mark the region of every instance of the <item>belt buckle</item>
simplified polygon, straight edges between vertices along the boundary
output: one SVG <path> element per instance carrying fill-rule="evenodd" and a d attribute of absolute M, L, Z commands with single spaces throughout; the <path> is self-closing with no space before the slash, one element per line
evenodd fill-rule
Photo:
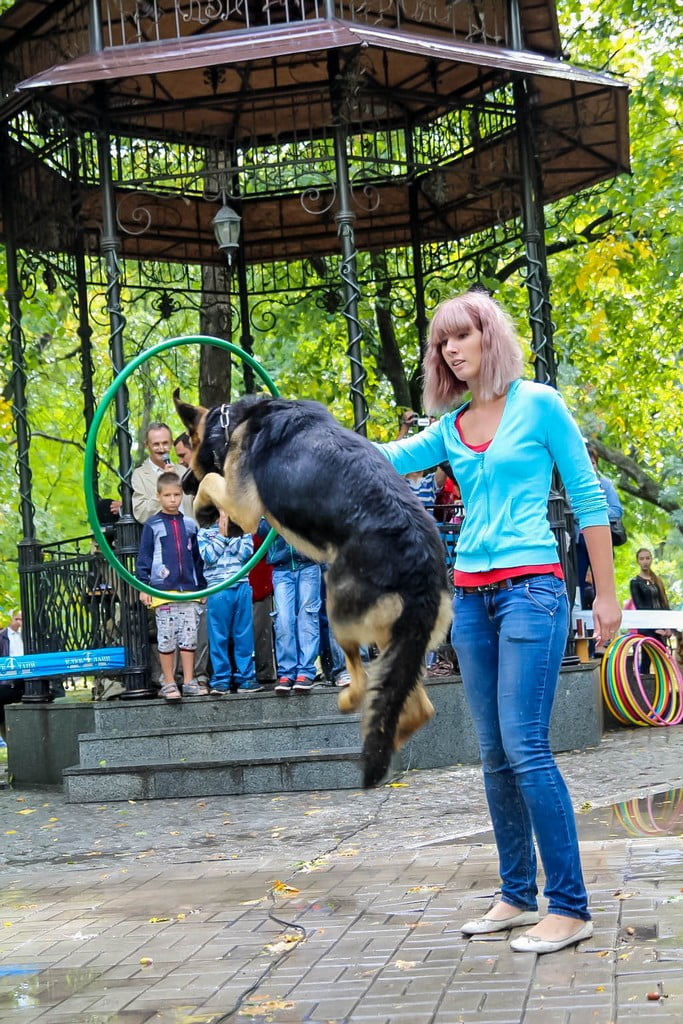
<path fill-rule="evenodd" d="M 499 582 L 494 582 L 476 586 L 476 590 L 480 593 L 492 593 L 500 589 Z"/>

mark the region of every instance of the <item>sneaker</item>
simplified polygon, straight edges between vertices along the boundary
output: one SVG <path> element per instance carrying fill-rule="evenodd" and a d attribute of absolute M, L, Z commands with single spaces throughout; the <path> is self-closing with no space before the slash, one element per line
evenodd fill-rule
<path fill-rule="evenodd" d="M 255 680 L 250 680 L 238 685 L 238 692 L 256 692 L 260 691 L 264 688 Z"/>
<path fill-rule="evenodd" d="M 209 692 L 210 696 L 221 697 L 225 696 L 229 694 L 230 690 L 228 686 L 222 686 L 210 686 Z"/>
<path fill-rule="evenodd" d="M 293 681 L 286 677 L 281 677 L 274 688 L 274 692 L 280 695 L 288 695 L 292 689 Z"/>
<path fill-rule="evenodd" d="M 301 675 L 297 676 L 292 689 L 296 692 L 308 692 L 314 687 L 314 680 Z"/>
<path fill-rule="evenodd" d="M 340 688 L 344 688 L 349 686 L 351 681 L 349 672 L 343 670 L 338 676 L 335 681 L 336 687 Z"/>

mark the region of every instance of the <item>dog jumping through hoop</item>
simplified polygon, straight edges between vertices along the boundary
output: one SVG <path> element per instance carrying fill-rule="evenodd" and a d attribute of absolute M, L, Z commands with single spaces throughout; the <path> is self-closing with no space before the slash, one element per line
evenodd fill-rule
<path fill-rule="evenodd" d="M 444 639 L 451 617 L 444 554 L 436 524 L 378 449 L 363 437 L 343 427 L 319 403 L 253 395 L 208 410 L 182 401 L 176 390 L 175 407 L 192 438 L 194 455 L 182 483 L 187 493 L 194 494 L 194 514 L 201 526 L 219 507 L 246 532 L 255 532 L 262 517 L 290 544 L 318 562 L 326 562 L 328 614 L 332 629 L 345 655 L 352 683 L 338 695 L 340 711 L 362 710 L 364 786 L 377 785 L 386 775 L 392 753 L 435 714 L 422 682 L 426 652 Z M 365 671 L 359 647 L 375 643 L 381 652 Z"/>

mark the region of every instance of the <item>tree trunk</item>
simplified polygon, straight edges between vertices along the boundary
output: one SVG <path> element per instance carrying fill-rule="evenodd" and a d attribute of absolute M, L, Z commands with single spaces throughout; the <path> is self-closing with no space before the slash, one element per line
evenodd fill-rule
<path fill-rule="evenodd" d="M 397 407 L 415 408 L 410 383 L 407 379 L 399 346 L 396 338 L 391 310 L 391 282 L 388 278 L 386 263 L 383 254 L 373 254 L 371 262 L 377 290 L 375 304 L 375 313 L 378 329 L 380 345 L 377 357 L 378 370 L 387 378 L 391 385 Z"/>
<path fill-rule="evenodd" d="M 200 314 L 200 334 L 232 341 L 232 328 L 230 294 L 231 275 L 227 266 L 210 266 L 202 268 L 202 280 L 203 290 Z M 200 353 L 199 384 L 199 400 L 202 405 L 210 407 L 229 401 L 231 396 L 231 359 L 227 352 L 214 346 L 202 345 Z"/>

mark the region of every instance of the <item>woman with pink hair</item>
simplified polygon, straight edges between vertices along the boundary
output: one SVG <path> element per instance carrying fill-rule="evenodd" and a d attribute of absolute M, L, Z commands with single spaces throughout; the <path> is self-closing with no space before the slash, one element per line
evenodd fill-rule
<path fill-rule="evenodd" d="M 453 642 L 478 737 L 487 798 L 499 854 L 501 897 L 483 917 L 464 923 L 462 932 L 472 935 L 534 925 L 510 943 L 515 951 L 544 953 L 556 951 L 591 936 L 592 928 L 571 799 L 548 745 L 550 716 L 568 631 L 568 601 L 554 536 L 548 523 L 547 506 L 553 469 L 557 465 L 587 543 L 596 591 L 593 612 L 596 642 L 609 642 L 620 624 L 621 612 L 616 598 L 607 505 L 579 431 L 559 394 L 553 388 L 521 379 L 522 354 L 510 317 L 486 293 L 476 290 L 445 301 L 433 313 L 424 363 L 426 412 L 446 414 L 415 436 L 380 447 L 401 475 L 449 461 L 460 487 L 466 512 L 456 551 Z M 538 921 L 535 844 L 544 866 L 548 914 Z"/>

